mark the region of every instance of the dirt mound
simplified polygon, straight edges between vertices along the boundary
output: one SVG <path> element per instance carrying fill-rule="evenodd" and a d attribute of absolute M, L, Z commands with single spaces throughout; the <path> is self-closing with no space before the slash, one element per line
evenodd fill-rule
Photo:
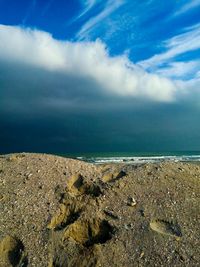
<path fill-rule="evenodd" d="M 174 163 L 148 164 L 138 166 L 122 164 L 97 166 L 78 161 L 50 155 L 38 154 L 13 154 L 0 157 L 0 245 L 0 266 L 4 267 L 9 266 L 65 267 L 122 266 L 198 266 L 200 262 L 200 235 L 199 230 L 200 198 L 200 166 L 193 164 Z"/>

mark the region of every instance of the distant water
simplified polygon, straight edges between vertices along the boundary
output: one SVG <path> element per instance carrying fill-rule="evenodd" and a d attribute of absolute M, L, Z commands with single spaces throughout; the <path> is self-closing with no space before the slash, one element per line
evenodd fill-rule
<path fill-rule="evenodd" d="M 132 153 L 96 153 L 77 155 L 62 155 L 67 157 L 71 157 L 91 163 L 97 164 L 112 163 L 124 163 L 133 164 L 152 163 L 167 162 L 165 161 L 174 162 L 200 162 L 200 151 L 188 151 L 186 152 L 172 152 L 152 153 L 148 152 Z"/>

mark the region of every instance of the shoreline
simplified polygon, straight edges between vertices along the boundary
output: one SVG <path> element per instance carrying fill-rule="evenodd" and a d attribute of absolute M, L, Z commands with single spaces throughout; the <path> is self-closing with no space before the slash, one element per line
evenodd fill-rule
<path fill-rule="evenodd" d="M 193 154 L 182 153 L 172 154 L 168 153 L 153 155 L 149 153 L 148 155 L 144 155 L 143 152 L 140 156 L 136 154 L 131 156 L 129 155 L 108 155 L 110 156 L 96 154 L 84 155 L 80 156 L 80 155 L 61 154 L 39 153 L 33 153 L 23 152 L 21 153 L 16 153 L 0 154 L 0 157 L 5 157 L 11 155 L 17 155 L 19 154 L 24 155 L 28 154 L 45 155 L 51 155 L 68 159 L 78 160 L 89 163 L 96 164 L 113 164 L 117 163 L 122 164 L 120 163 L 133 164 L 158 163 L 171 162 L 193 163 L 200 163 L 200 152 L 197 152 Z"/>

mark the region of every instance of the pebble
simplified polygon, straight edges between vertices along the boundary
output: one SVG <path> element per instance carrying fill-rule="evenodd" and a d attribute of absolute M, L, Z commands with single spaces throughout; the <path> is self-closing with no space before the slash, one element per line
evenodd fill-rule
<path fill-rule="evenodd" d="M 140 257 L 141 258 L 143 258 L 144 254 L 144 252 L 141 252 Z"/>
<path fill-rule="evenodd" d="M 127 204 L 132 207 L 134 207 L 137 203 L 134 197 L 130 197 Z"/>
<path fill-rule="evenodd" d="M 125 223 L 124 228 L 127 230 L 129 230 L 129 226 L 126 224 Z"/>

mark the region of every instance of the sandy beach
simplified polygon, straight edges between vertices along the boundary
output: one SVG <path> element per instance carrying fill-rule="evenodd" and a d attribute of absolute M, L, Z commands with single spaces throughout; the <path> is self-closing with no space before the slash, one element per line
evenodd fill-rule
<path fill-rule="evenodd" d="M 8 266 L 63 267 L 95 267 L 164 266 L 182 266 L 197 267 L 200 263 L 200 233 L 199 229 L 200 213 L 200 165 L 187 163 L 146 163 L 142 165 L 120 164 L 108 164 L 96 165 L 52 155 L 23 153 L 21 154 L 0 155 L 0 267 Z"/>

